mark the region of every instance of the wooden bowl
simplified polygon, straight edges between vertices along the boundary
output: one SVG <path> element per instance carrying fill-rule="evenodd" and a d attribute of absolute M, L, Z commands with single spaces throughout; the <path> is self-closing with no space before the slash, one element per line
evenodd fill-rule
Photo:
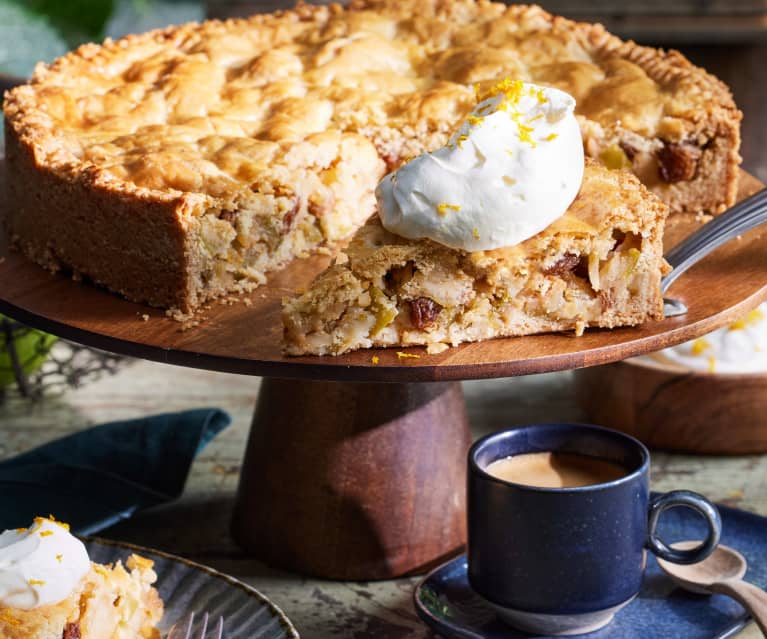
<path fill-rule="evenodd" d="M 650 447 L 688 452 L 718 454 L 767 453 L 767 373 L 731 374 L 687 371 L 634 360 L 620 362 L 576 371 L 576 391 L 580 402 L 592 422 L 622 431 L 638 438 Z"/>

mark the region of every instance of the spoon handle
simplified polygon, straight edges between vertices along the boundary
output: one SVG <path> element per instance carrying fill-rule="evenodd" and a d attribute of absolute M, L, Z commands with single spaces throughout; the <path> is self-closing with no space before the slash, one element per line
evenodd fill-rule
<path fill-rule="evenodd" d="M 767 637 L 767 592 L 754 585 L 742 580 L 731 579 L 712 584 L 708 589 L 713 592 L 727 595 L 735 599 L 744 606 L 756 622 L 764 636 Z"/>
<path fill-rule="evenodd" d="M 673 269 L 670 273 L 663 277 L 661 283 L 661 290 L 664 294 L 674 281 L 688 269 L 721 245 L 755 227 L 767 222 L 767 188 L 742 201 L 696 231 L 672 249 L 664 256 Z"/>

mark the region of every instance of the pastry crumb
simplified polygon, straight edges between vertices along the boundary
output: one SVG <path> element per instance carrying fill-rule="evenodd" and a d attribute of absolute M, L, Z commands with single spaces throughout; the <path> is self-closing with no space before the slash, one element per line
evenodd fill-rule
<path fill-rule="evenodd" d="M 243 298 L 243 300 L 242 300 L 245 305 L 249 307 L 252 306 L 253 303 L 251 299 L 249 298 Z"/>
<path fill-rule="evenodd" d="M 181 332 L 185 332 L 200 325 L 200 323 L 206 318 L 202 318 L 199 320 L 195 320 L 189 321 L 182 323 L 180 328 Z"/>
<path fill-rule="evenodd" d="M 374 355 L 373 357 L 372 355 L 371 361 L 373 365 L 377 365 L 378 364 L 380 360 L 379 357 Z"/>
<path fill-rule="evenodd" d="M 189 320 L 193 317 L 193 313 L 185 313 L 177 308 L 172 308 L 165 311 L 165 315 L 179 322 L 185 322 Z"/>
<path fill-rule="evenodd" d="M 399 350 L 396 354 L 399 360 L 400 359 L 418 359 L 422 356 L 419 355 L 406 353 Z"/>
<path fill-rule="evenodd" d="M 427 345 L 426 350 L 428 354 L 438 354 L 448 350 L 449 346 L 447 344 L 438 342 L 436 343 L 431 343 Z"/>
<path fill-rule="evenodd" d="M 147 322 L 150 318 L 150 317 L 147 313 L 141 315 L 141 317 L 142 321 Z"/>

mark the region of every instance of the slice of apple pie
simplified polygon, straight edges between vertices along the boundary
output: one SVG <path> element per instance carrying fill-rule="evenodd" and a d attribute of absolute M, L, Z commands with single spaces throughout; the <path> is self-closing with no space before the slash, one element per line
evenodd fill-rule
<path fill-rule="evenodd" d="M 306 294 L 285 301 L 283 312 L 285 349 L 288 354 L 336 355 L 359 348 L 424 345 L 437 352 L 448 345 L 499 337 L 568 330 L 580 335 L 586 327 L 612 327 L 638 324 L 649 318 L 660 319 L 664 312 L 659 278 L 669 269 L 662 256 L 662 235 L 668 208 L 627 171 L 611 171 L 587 159 L 581 189 L 566 213 L 539 233 L 515 246 L 486 251 L 469 252 L 450 248 L 430 240 L 409 240 L 384 230 L 377 216 L 359 230 L 346 250 L 328 270 L 318 276 Z"/>
<path fill-rule="evenodd" d="M 0 639 L 160 639 L 160 632 L 156 627 L 163 615 L 163 603 L 154 585 L 157 579 L 152 560 L 133 554 L 123 563 L 118 561 L 108 566 L 91 562 L 84 544 L 68 532 L 68 526 L 51 518 L 37 517 L 31 527 L 5 531 L 0 534 Z"/>

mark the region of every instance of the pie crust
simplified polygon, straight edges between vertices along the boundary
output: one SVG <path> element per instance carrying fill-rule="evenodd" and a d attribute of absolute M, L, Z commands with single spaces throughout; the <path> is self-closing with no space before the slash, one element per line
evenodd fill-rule
<path fill-rule="evenodd" d="M 474 85 L 487 86 L 506 76 L 558 87 L 575 96 L 586 152 L 612 168 L 630 168 L 675 211 L 718 213 L 734 202 L 737 187 L 740 113 L 725 85 L 674 51 L 666 52 L 618 40 L 598 25 L 576 23 L 531 6 L 511 6 L 480 0 L 355 0 L 350 7 L 301 5 L 294 10 L 236 20 L 185 25 L 82 47 L 48 65 L 38 65 L 31 82 L 7 93 L 5 104 L 9 201 L 13 203 L 7 222 L 14 242 L 31 258 L 51 269 L 67 268 L 133 300 L 188 311 L 226 292 L 251 289 L 265 280 L 266 273 L 315 250 L 337 250 L 374 211 L 373 189 L 383 174 L 411 156 L 441 146 L 475 105 Z"/>

